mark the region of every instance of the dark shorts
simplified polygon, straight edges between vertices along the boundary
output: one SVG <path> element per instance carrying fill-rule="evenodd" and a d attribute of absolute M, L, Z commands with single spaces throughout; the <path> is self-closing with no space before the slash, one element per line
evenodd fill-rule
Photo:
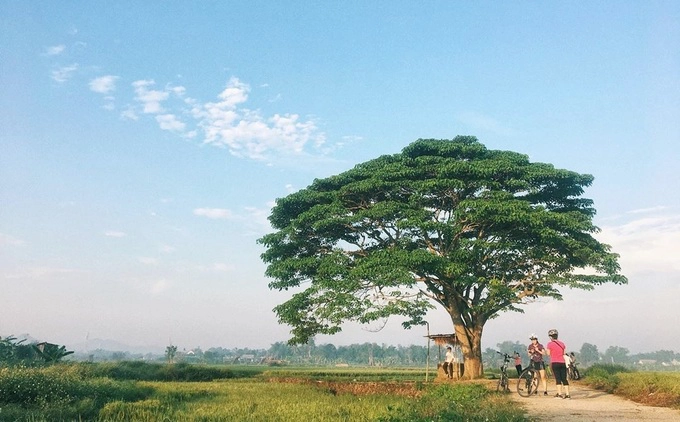
<path fill-rule="evenodd" d="M 539 362 L 533 361 L 530 362 L 530 367 L 535 370 L 544 370 L 545 368 L 545 363 L 542 361 L 537 361 Z"/>
<path fill-rule="evenodd" d="M 565 363 L 556 362 L 551 364 L 551 368 L 552 370 L 557 384 L 569 385 L 567 377 L 567 368 Z"/>

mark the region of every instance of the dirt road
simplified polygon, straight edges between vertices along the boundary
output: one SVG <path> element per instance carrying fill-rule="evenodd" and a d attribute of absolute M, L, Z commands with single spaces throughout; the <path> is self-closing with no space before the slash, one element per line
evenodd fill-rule
<path fill-rule="evenodd" d="M 529 417 L 533 420 L 539 421 L 562 422 L 567 421 L 604 422 L 665 421 L 680 421 L 680 411 L 667 408 L 645 406 L 617 396 L 598 391 L 577 383 L 570 385 L 571 400 L 554 398 L 556 391 L 554 384 L 549 386 L 549 396 L 538 395 L 527 398 L 520 397 L 516 392 L 512 393 L 513 399 L 520 403 L 527 409 Z"/>

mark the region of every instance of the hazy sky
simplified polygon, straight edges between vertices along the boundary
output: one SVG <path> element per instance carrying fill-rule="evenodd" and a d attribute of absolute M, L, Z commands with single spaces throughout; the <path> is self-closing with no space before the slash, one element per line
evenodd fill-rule
<path fill-rule="evenodd" d="M 568 346 L 577 350 L 586 341 L 603 351 L 614 344 L 638 352 L 670 349 L 680 352 L 680 165 L 680 1 L 516 1 L 339 1 L 70 1 L 0 1 L 0 336 L 24 334 L 68 346 L 96 338 L 163 348 L 171 342 L 179 347 L 268 347 L 274 342 L 287 340 L 289 327 L 279 326 L 271 309 L 289 296 L 268 289 L 256 239 L 271 230 L 266 220 L 274 200 L 361 162 L 396 152 L 417 139 L 474 135 L 489 148 L 522 152 L 537 161 L 596 176 L 585 196 L 595 201 L 599 239 L 612 245 L 630 282 L 627 286 L 605 286 L 590 292 L 566 292 L 564 302 L 544 301 L 528 306 L 525 314 L 502 314 L 487 324 L 483 345 L 489 348 L 504 340 L 527 342 L 532 331 L 544 340 L 548 329 L 557 327 Z M 405 332 L 396 319 L 384 328 L 349 326 L 339 336 L 317 338 L 317 343 L 424 344 L 425 328 Z M 432 333 L 449 333 L 452 329 L 446 313 L 439 309 L 428 317 Z"/>

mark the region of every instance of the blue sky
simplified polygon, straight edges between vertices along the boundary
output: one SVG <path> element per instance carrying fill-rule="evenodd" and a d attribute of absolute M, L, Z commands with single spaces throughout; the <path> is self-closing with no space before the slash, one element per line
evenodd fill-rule
<path fill-rule="evenodd" d="M 0 2 L 0 336 L 28 333 L 38 339 L 74 346 L 94 337 L 162 349 L 171 342 L 181 347 L 265 347 L 288 338 L 288 327 L 279 326 L 271 309 L 288 295 L 268 289 L 256 239 L 271 230 L 266 219 L 275 199 L 372 158 L 397 152 L 416 139 L 474 135 L 489 148 L 524 152 L 533 160 L 596 176 L 585 196 L 595 200 L 599 238 L 619 252 L 628 286 L 605 286 L 592 292 L 566 292 L 563 302 L 542 301 L 526 308 L 526 314 L 503 314 L 486 325 L 484 347 L 506 340 L 526 341 L 530 332 L 544 333 L 556 326 L 569 346 L 578 349 L 584 341 L 604 349 L 615 344 L 635 352 L 668 349 L 680 351 L 677 298 L 680 294 L 680 196 L 677 192 L 680 174 L 680 3 L 672 1 L 514 2 L 284 1 Z M 395 319 L 382 329 L 349 325 L 339 336 L 317 338 L 317 343 L 421 344 L 425 329 L 404 331 Z M 446 313 L 440 309 L 429 316 L 431 332 L 451 332 Z"/>

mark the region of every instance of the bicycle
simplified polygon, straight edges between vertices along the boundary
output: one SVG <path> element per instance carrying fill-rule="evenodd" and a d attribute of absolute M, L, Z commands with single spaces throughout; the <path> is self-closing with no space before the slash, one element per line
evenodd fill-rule
<path fill-rule="evenodd" d="M 580 373 L 577 367 L 575 362 L 572 362 L 567 366 L 568 370 L 568 379 L 571 380 L 579 380 L 580 378 Z"/>
<path fill-rule="evenodd" d="M 519 395 L 524 397 L 528 397 L 532 394 L 536 394 L 539 384 L 539 380 L 540 376 L 536 370 L 530 367 L 529 367 L 521 373 L 519 378 L 517 387 L 517 391 Z"/>
<path fill-rule="evenodd" d="M 497 391 L 509 392 L 509 377 L 507 373 L 507 368 L 510 361 L 510 357 L 508 354 L 498 351 L 496 352 L 504 357 L 503 363 L 500 368 L 501 371 L 499 380 L 497 386 Z"/>

